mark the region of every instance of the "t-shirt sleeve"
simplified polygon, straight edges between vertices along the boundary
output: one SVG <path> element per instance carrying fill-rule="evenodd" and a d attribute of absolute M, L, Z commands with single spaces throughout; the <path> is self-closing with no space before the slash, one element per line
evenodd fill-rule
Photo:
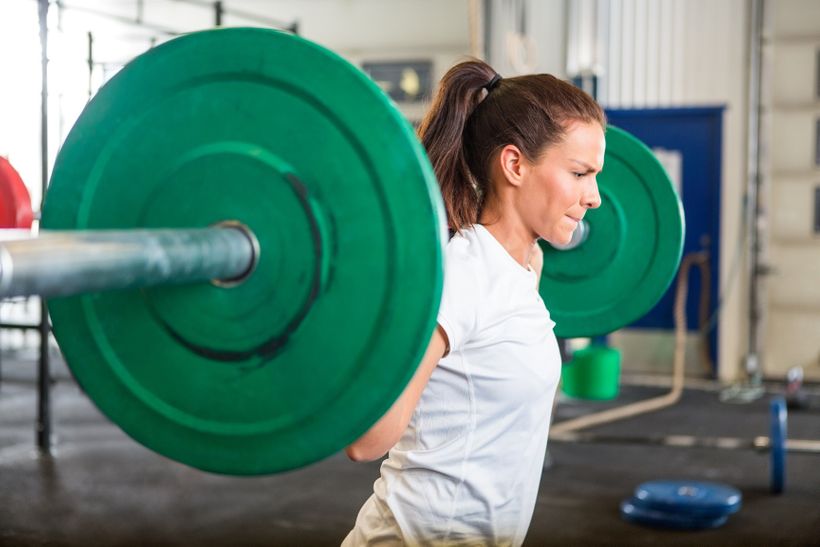
<path fill-rule="evenodd" d="M 476 330 L 479 294 L 476 267 L 474 261 L 457 252 L 453 252 L 450 245 L 445 256 L 445 269 L 444 282 L 441 303 L 437 318 L 437 322 L 447 334 L 450 352 L 457 351 L 468 341 Z"/>

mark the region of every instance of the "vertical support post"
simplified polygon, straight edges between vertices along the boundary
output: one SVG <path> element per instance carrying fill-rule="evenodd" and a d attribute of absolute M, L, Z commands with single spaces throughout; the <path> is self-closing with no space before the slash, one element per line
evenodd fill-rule
<path fill-rule="evenodd" d="M 90 30 L 87 34 L 88 56 L 87 61 L 89 74 L 88 77 L 88 99 L 91 100 L 93 93 L 93 77 L 94 67 L 93 44 L 93 35 Z"/>
<path fill-rule="evenodd" d="M 48 348 L 49 338 L 49 327 L 48 314 L 45 299 L 41 299 L 40 306 L 41 316 L 39 328 L 40 338 L 40 349 L 38 373 L 38 410 L 36 432 L 38 450 L 45 454 L 51 455 L 51 418 L 50 395 L 50 368 Z M 41 164 L 42 198 L 45 197 L 48 184 L 48 50 L 48 20 L 49 0 L 38 0 L 41 53 L 42 88 L 41 93 Z"/>
<path fill-rule="evenodd" d="M 748 183 L 747 196 L 749 240 L 750 245 L 749 268 L 749 286 L 748 351 L 745 364 L 748 377 L 753 386 L 760 384 L 762 373 L 760 365 L 761 344 L 760 340 L 762 316 L 760 293 L 761 253 L 761 229 L 762 215 L 760 194 L 762 182 L 760 167 L 760 143 L 761 87 L 763 15 L 764 5 L 763 0 L 753 0 L 751 6 L 749 103 L 748 138 L 747 148 L 748 158 Z"/>
<path fill-rule="evenodd" d="M 217 27 L 221 27 L 223 22 L 224 11 L 223 2 L 219 0 L 214 2 L 215 26 Z"/>
<path fill-rule="evenodd" d="M 814 193 L 814 200 L 813 209 L 814 221 L 813 232 L 815 235 L 820 233 L 820 186 L 816 186 Z M 820 127 L 819 130 L 820 133 Z"/>
<path fill-rule="evenodd" d="M 765 393 L 762 383 L 761 355 L 762 349 L 761 336 L 763 312 L 760 294 L 761 290 L 761 277 L 766 274 L 765 267 L 762 263 L 762 239 L 764 219 L 760 194 L 762 183 L 760 155 L 760 147 L 762 135 L 760 130 L 763 57 L 762 53 L 765 7 L 765 0 L 751 0 L 749 14 L 749 48 L 747 171 L 747 186 L 745 198 L 745 216 L 749 247 L 748 270 L 749 276 L 748 299 L 748 345 L 743 364 L 746 376 L 743 382 L 731 386 L 721 392 L 720 399 L 725 402 L 748 403 L 758 399 Z"/>

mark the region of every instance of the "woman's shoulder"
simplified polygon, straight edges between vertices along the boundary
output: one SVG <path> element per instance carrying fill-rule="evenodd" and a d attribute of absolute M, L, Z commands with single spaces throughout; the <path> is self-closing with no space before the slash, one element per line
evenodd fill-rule
<path fill-rule="evenodd" d="M 455 290 L 463 294 L 469 294 L 472 300 L 486 291 L 491 283 L 491 276 L 492 265 L 488 263 L 488 257 L 487 250 L 476 232 L 475 227 L 462 229 L 451 238 L 447 245 L 444 259 L 445 285 L 451 291 Z"/>
<path fill-rule="evenodd" d="M 461 229 L 455 232 L 450 232 L 451 236 L 447 246 L 448 252 L 455 252 L 466 255 L 471 253 L 474 254 L 477 252 L 480 245 L 480 238 L 478 232 L 478 228 L 475 224 Z"/>
<path fill-rule="evenodd" d="M 481 263 L 483 254 L 480 240 L 476 232 L 476 227 L 468 227 L 460 230 L 452 236 L 446 246 L 445 253 L 445 267 L 475 267 Z"/>

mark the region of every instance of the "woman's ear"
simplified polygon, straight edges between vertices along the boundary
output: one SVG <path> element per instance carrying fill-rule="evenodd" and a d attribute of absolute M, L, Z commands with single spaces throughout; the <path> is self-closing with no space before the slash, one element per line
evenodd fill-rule
<path fill-rule="evenodd" d="M 520 150 L 514 145 L 508 144 L 499 153 L 497 161 L 506 180 L 511 184 L 518 187 L 522 184 L 524 172 L 526 168 L 525 164 L 526 160 Z"/>

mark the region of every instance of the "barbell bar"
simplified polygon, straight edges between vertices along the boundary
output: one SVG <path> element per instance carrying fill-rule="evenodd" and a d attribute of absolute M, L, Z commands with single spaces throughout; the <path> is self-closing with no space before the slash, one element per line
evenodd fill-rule
<path fill-rule="evenodd" d="M 39 237 L 6 241 L 0 247 L 0 298 L 35 294 L 45 297 L 68 296 L 81 293 L 151 287 L 162 284 L 181 284 L 207 281 L 226 284 L 239 282 L 253 270 L 259 250 L 254 235 L 238 226 L 228 226 L 198 229 L 174 230 L 70 231 L 48 233 Z"/>
<path fill-rule="evenodd" d="M 201 469 L 228 474 L 262 474 L 300 467 L 334 453 L 361 435 L 390 407 L 412 376 L 435 326 L 443 279 L 446 225 L 435 175 L 414 131 L 387 96 L 366 75 L 330 51 L 297 36 L 264 29 L 219 29 L 178 37 L 139 56 L 104 85 L 82 113 L 58 154 L 42 214 L 41 237 L 84 247 L 80 253 L 31 252 L 33 267 L 14 266 L 38 241 L 0 244 L 21 281 L 0 282 L 53 296 L 48 302 L 56 337 L 76 380 L 104 414 L 139 442 L 164 455 Z M 588 214 L 588 238 L 576 247 L 562 252 L 547 246 L 541 290 L 560 336 L 600 335 L 642 316 L 660 297 L 674 278 L 683 245 L 683 218 L 679 200 L 663 168 L 645 146 L 626 132 L 608 127 L 605 169 L 598 178 L 604 205 Z M 40 283 L 58 284 L 71 267 L 70 296 L 42 288 Z M 87 268 L 98 263 L 112 265 L 101 281 Z M 110 254 L 128 239 L 127 252 Z"/>
<path fill-rule="evenodd" d="M 752 450 L 762 453 L 768 453 L 770 457 L 770 490 L 777 495 L 784 490 L 786 474 L 786 453 L 820 454 L 820 440 L 806 439 L 788 439 L 787 412 L 785 398 L 775 397 L 770 402 L 769 436 L 741 437 L 716 436 L 670 435 L 644 436 L 638 435 L 622 435 L 591 432 L 570 431 L 550 432 L 550 441 L 580 444 L 618 444 L 648 446 L 659 446 L 679 448 L 699 448 L 729 450 Z"/>
<path fill-rule="evenodd" d="M 753 450 L 764 453 L 770 452 L 773 444 L 771 438 L 766 436 L 757 436 L 750 438 L 728 437 L 714 436 L 716 437 L 683 435 L 637 436 L 597 434 L 576 432 L 568 432 L 550 435 L 550 441 L 583 444 L 617 444 L 663 446 L 681 448 L 709 448 L 729 450 Z M 820 454 L 820 441 L 807 439 L 786 439 L 783 449 L 788 452 L 814 454 Z"/>

